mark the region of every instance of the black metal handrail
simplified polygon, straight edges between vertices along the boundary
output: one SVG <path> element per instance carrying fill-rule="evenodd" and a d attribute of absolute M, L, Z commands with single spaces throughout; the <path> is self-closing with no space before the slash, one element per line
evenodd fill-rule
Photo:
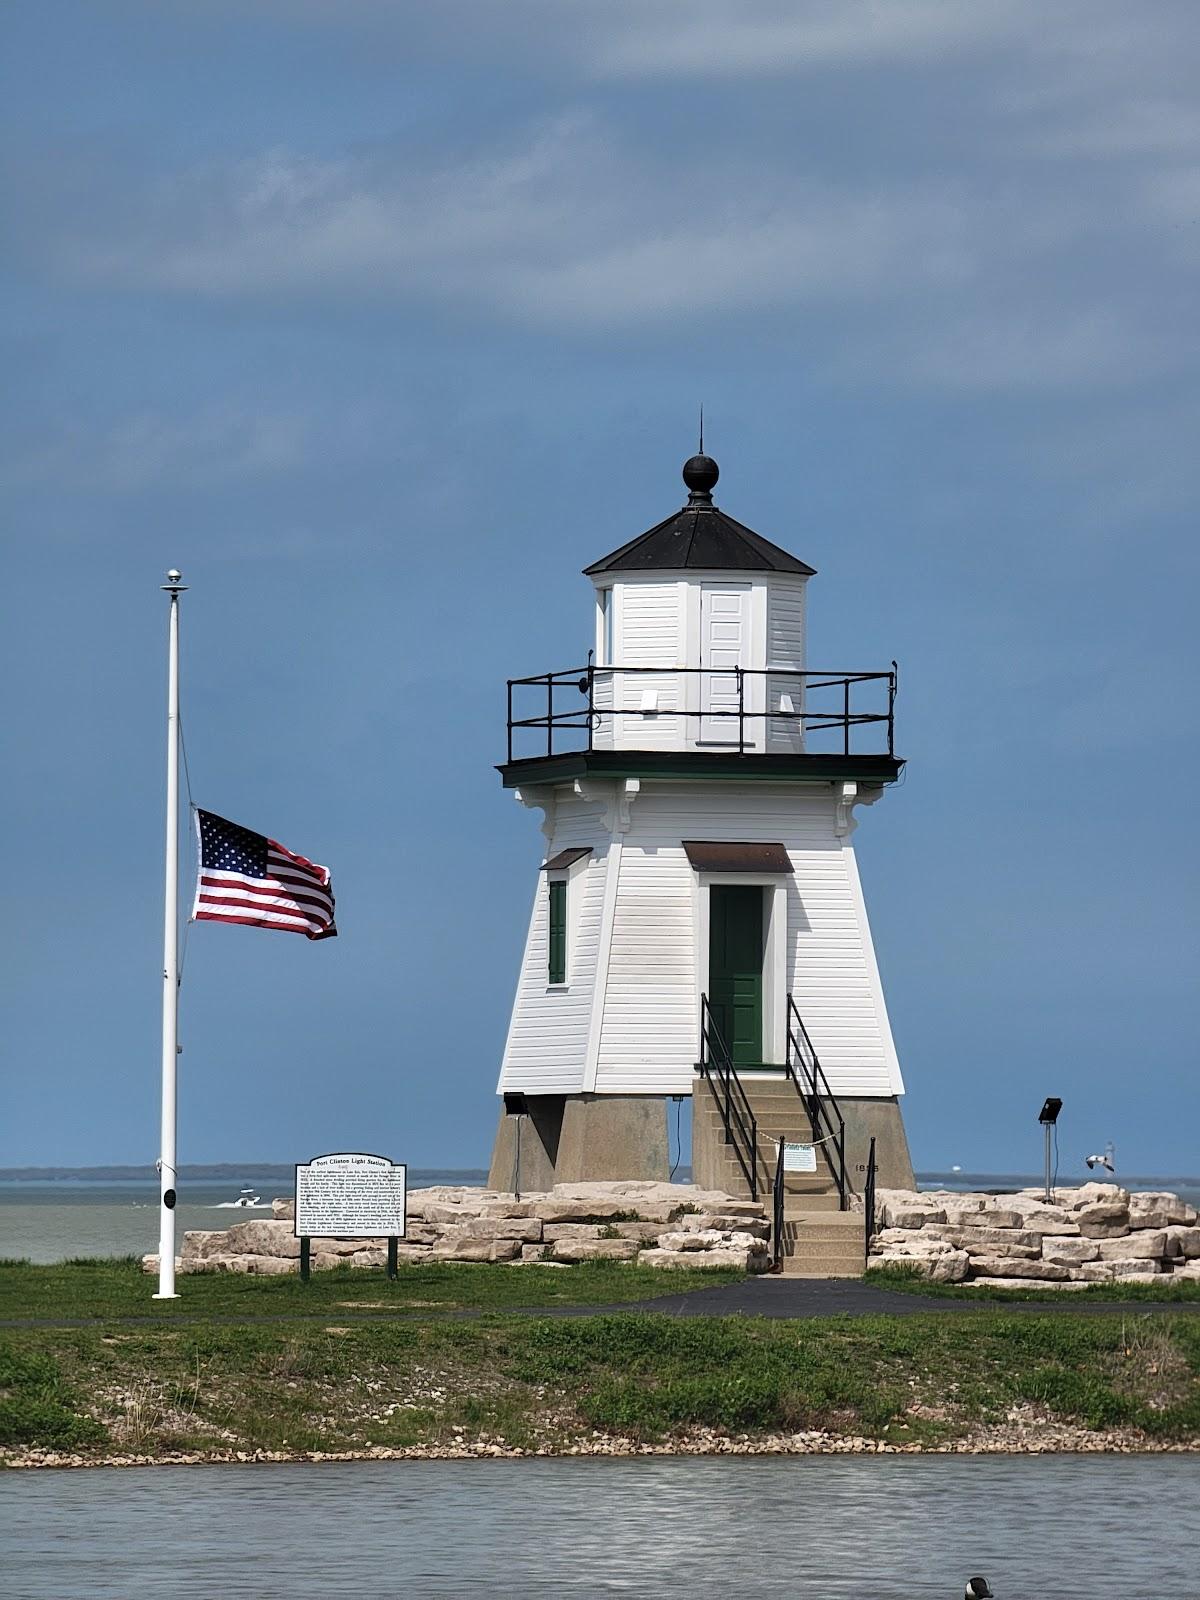
<path fill-rule="evenodd" d="M 787 999 L 787 1035 L 786 1068 L 805 1105 L 814 1139 L 824 1151 L 838 1188 L 840 1210 L 847 1209 L 848 1195 L 845 1149 L 845 1119 L 832 1092 L 816 1051 L 791 993 Z"/>
<path fill-rule="evenodd" d="M 781 1272 L 783 1267 L 785 1212 L 784 1166 L 785 1142 L 781 1139 L 778 1143 L 776 1163 L 773 1181 L 772 1226 L 772 1247 L 771 1251 L 772 1271 Z"/>
<path fill-rule="evenodd" d="M 758 1199 L 758 1158 L 757 1121 L 726 1044 L 713 1016 L 707 995 L 701 995 L 700 1059 L 698 1069 L 710 1087 L 723 1121 L 726 1143 L 731 1145 L 750 1189 L 751 1200 Z"/>
<path fill-rule="evenodd" d="M 543 730 L 546 749 L 535 752 L 538 757 L 594 750 L 596 734 L 606 720 L 619 717 L 700 719 L 730 729 L 730 746 L 735 723 L 738 754 L 746 753 L 748 723 L 753 747 L 755 725 L 761 724 L 764 742 L 769 724 L 782 723 L 800 731 L 803 737 L 832 730 L 840 730 L 841 755 L 852 753 L 852 729 L 879 725 L 886 726 L 886 754 L 894 757 L 894 715 L 898 670 L 894 661 L 888 672 L 830 672 L 776 668 L 762 669 L 627 665 L 598 666 L 591 660 L 584 666 L 507 681 L 508 763 L 514 761 L 514 731 Z M 737 709 L 596 705 L 596 680 L 608 681 L 613 674 L 671 677 L 735 677 Z M 783 679 L 795 682 L 799 709 L 774 711 L 746 706 L 747 679 Z M 886 709 L 865 709 L 854 704 L 855 694 L 866 693 L 858 685 L 886 685 Z M 539 704 L 534 715 L 516 715 L 516 698 L 526 699 L 525 691 L 537 691 Z M 809 708 L 808 696 L 836 690 L 834 705 Z M 586 743 L 567 746 L 561 737 L 571 732 L 586 733 Z M 564 706 L 558 696 L 565 692 L 582 696 L 587 703 Z M 878 750 L 853 752 L 882 754 Z"/>
<path fill-rule="evenodd" d="M 872 1137 L 869 1144 L 868 1160 L 863 1192 L 864 1206 L 864 1267 L 869 1259 L 870 1249 L 876 1229 L 876 1139 Z"/>

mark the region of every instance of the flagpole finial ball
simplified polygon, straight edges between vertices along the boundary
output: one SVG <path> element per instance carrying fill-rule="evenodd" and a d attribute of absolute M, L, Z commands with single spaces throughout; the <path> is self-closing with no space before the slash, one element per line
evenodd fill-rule
<path fill-rule="evenodd" d="M 177 569 L 172 568 L 168 571 L 167 576 L 172 583 L 177 582 L 181 579 L 182 573 Z"/>

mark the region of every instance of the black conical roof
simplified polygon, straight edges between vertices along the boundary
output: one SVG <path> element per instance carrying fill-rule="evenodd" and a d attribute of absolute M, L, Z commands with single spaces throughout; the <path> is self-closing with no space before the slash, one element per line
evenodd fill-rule
<path fill-rule="evenodd" d="M 705 456 L 697 456 L 685 465 L 684 476 L 690 490 L 688 505 L 603 558 L 584 569 L 587 575 L 624 571 L 699 569 L 731 571 L 774 571 L 810 575 L 816 570 L 718 509 L 712 502 L 711 491 L 719 473 L 715 462 Z"/>

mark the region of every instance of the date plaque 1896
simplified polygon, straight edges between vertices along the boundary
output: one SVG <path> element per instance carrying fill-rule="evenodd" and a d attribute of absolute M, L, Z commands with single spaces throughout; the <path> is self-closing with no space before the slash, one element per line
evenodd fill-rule
<path fill-rule="evenodd" d="M 361 1153 L 330 1153 L 296 1166 L 294 1233 L 297 1237 L 364 1238 L 386 1237 L 405 1238 L 406 1164 L 395 1164 L 383 1157 Z"/>

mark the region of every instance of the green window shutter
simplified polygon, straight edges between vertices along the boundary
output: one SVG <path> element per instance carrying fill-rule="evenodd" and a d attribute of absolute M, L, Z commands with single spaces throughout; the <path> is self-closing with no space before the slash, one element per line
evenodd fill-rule
<path fill-rule="evenodd" d="M 548 977 L 551 984 L 566 982 L 566 897 L 567 885 L 565 881 L 550 881 L 549 886 L 549 946 Z"/>

